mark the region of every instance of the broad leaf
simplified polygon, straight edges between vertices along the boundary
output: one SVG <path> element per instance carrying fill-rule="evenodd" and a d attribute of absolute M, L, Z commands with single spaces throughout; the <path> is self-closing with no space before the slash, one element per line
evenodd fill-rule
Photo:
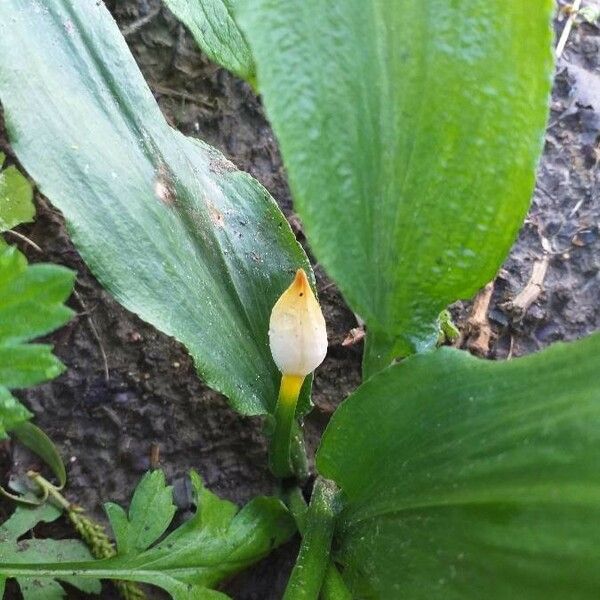
<path fill-rule="evenodd" d="M 109 504 L 108 513 L 119 544 L 117 557 L 85 563 L 46 561 L 42 564 L 11 559 L 12 564 L 0 564 L 0 578 L 12 577 L 15 573 L 55 578 L 67 573 L 78 578 L 104 578 L 139 581 L 158 586 L 168 591 L 175 600 L 192 600 L 221 599 L 227 597 L 211 589 L 221 581 L 262 558 L 290 537 L 296 531 L 293 520 L 282 503 L 274 498 L 258 497 L 239 511 L 234 504 L 220 499 L 205 488 L 199 476 L 192 471 L 191 476 L 197 503 L 197 512 L 193 517 L 152 547 L 144 549 L 164 533 L 165 514 L 172 515 L 172 506 L 167 499 L 169 488 L 165 486 L 164 477 L 153 473 L 144 477 L 136 493 L 126 522 L 121 514 L 115 519 L 116 510 Z M 151 524 L 153 520 L 161 523 L 160 527 Z M 148 502 L 150 497 L 158 499 L 155 503 Z M 124 539 L 128 540 L 123 555 Z"/>
<path fill-rule="evenodd" d="M 57 561 L 86 561 L 92 558 L 86 546 L 79 540 L 62 540 L 27 538 L 18 540 L 40 522 L 52 522 L 61 515 L 61 511 L 50 504 L 45 504 L 36 508 L 18 507 L 8 520 L 0 526 L 0 564 Z M 41 577 L 32 574 L 25 576 L 16 575 L 24 600 L 50 600 L 66 598 L 66 594 L 62 587 L 53 578 Z M 97 579 L 81 578 L 63 573 L 55 578 L 67 582 L 85 592 L 100 593 L 100 583 Z M 0 598 L 7 577 L 0 575 Z"/>
<path fill-rule="evenodd" d="M 229 397 L 234 407 L 245 414 L 263 414 L 275 403 L 280 377 L 270 355 L 267 335 L 270 310 L 299 267 L 310 270 L 307 260 L 279 209 L 264 188 L 248 175 L 239 171 L 216 150 L 169 128 L 104 3 L 93 0 L 8 0 L 0 2 L 0 93 L 13 149 L 42 192 L 63 212 L 76 246 L 98 279 L 124 306 L 186 345 L 206 382 Z"/>
<path fill-rule="evenodd" d="M 255 84 L 255 68 L 250 50 L 244 37 L 234 20 L 232 14 L 235 0 L 163 0 L 178 19 L 182 21 L 192 34 L 197 43 L 210 59 L 252 84 Z"/>
<path fill-rule="evenodd" d="M 0 438 L 5 437 L 7 430 L 28 419 L 32 415 L 10 394 L 9 389 L 31 386 L 55 377 L 64 370 L 64 365 L 51 353 L 52 347 L 46 344 L 28 344 L 27 342 L 52 331 L 67 322 L 73 313 L 63 304 L 70 294 L 73 286 L 74 273 L 64 267 L 48 264 L 39 264 L 28 266 L 25 258 L 14 246 L 0 248 Z"/>
<path fill-rule="evenodd" d="M 482 361 L 458 350 L 444 349 L 410 358 L 370 379 L 341 405 L 327 428 L 318 453 L 317 466 L 321 474 L 336 481 L 343 490 L 345 506 L 338 526 L 338 558 L 346 567 L 344 575 L 358 598 L 395 598 L 459 600 L 488 598 L 502 600 L 588 600 L 596 597 L 600 588 L 600 394 L 600 333 L 579 342 L 556 345 L 539 354 L 506 362 Z"/>
<path fill-rule="evenodd" d="M 22 223 L 28 222 L 32 221 L 35 214 L 35 208 L 33 202 L 33 193 L 32 186 L 24 176 L 20 173 L 16 167 L 12 166 L 0 172 L 0 232 L 8 230 Z M 0 169 L 2 168 L 5 157 L 4 153 L 0 153 Z"/>
<path fill-rule="evenodd" d="M 340 287 L 347 301 L 365 320 L 369 330 L 365 370 L 367 375 L 386 365 L 395 357 L 435 343 L 436 317 L 449 302 L 468 297 L 495 275 L 528 209 L 545 124 L 552 67 L 550 19 L 552 0 L 474 0 L 468 2 L 396 0 L 292 1 L 268 0 L 238 0 L 235 16 L 250 45 L 256 65 L 259 90 L 280 143 L 295 202 L 315 254 Z"/>

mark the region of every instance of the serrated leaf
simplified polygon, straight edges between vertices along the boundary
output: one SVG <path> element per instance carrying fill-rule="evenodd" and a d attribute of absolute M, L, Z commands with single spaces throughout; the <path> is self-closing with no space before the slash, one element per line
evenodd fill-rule
<path fill-rule="evenodd" d="M 147 472 L 138 485 L 133 496 L 128 514 L 118 505 L 111 503 L 104 504 L 113 530 L 119 555 L 138 553 L 146 549 L 164 533 L 169 525 L 175 513 L 175 506 L 172 499 L 172 488 L 166 485 L 164 473 L 159 470 Z"/>
<path fill-rule="evenodd" d="M 7 388 L 0 386 L 0 439 L 5 438 L 7 431 L 30 418 L 32 415 L 10 392 Z"/>
<path fill-rule="evenodd" d="M 57 376 L 65 369 L 62 363 L 53 355 L 51 346 L 40 344 L 26 344 L 29 340 L 48 333 L 67 322 L 73 313 L 64 303 L 73 288 L 74 273 L 63 267 L 47 264 L 28 266 L 25 257 L 14 247 L 7 246 L 0 250 L 0 438 L 5 437 L 7 430 L 28 419 L 31 415 L 9 392 L 9 388 L 21 388 L 37 384 Z"/>
<path fill-rule="evenodd" d="M 124 306 L 186 346 L 206 383 L 229 397 L 234 408 L 245 414 L 265 414 L 275 405 L 280 378 L 268 347 L 268 321 L 272 307 L 299 267 L 310 271 L 309 263 L 274 201 L 258 182 L 238 170 L 216 150 L 169 127 L 105 5 L 95 0 L 3 0 L 0 4 L 0 94 L 13 151 L 44 194 L 64 215 L 76 246 L 96 277 Z"/>
<path fill-rule="evenodd" d="M 444 0 L 345 0 L 341 2 L 258 0 L 237 0 L 234 16 L 249 43 L 257 69 L 258 87 L 282 150 L 296 207 L 318 260 L 335 280 L 351 307 L 367 322 L 366 376 L 389 364 L 394 357 L 434 345 L 436 338 L 436 319 L 442 309 L 458 298 L 468 298 L 494 277 L 516 235 L 529 205 L 545 127 L 552 70 L 551 0 L 473 0 L 468 3 Z"/>
<path fill-rule="evenodd" d="M 0 172 L 0 232 L 6 231 L 20 224 L 32 221 L 35 214 L 35 207 L 33 203 L 33 192 L 32 187 L 28 180 L 20 173 L 16 167 L 12 166 Z M 0 169 L 4 161 L 4 154 L 0 153 Z"/>
<path fill-rule="evenodd" d="M 233 18 L 234 0 L 163 0 L 178 19 L 189 29 L 197 43 L 210 59 L 253 85 L 255 84 L 255 68 L 250 49 L 242 33 Z"/>
<path fill-rule="evenodd" d="M 3 547 L 13 542 L 35 527 L 40 522 L 49 523 L 54 521 L 62 515 L 61 510 L 49 503 L 44 504 L 33 508 L 18 506 L 12 514 L 0 527 L 0 544 Z"/>
<path fill-rule="evenodd" d="M 27 538 L 19 539 L 41 522 L 52 522 L 62 514 L 59 509 L 49 504 L 45 504 L 35 508 L 18 507 L 7 521 L 0 526 L 0 564 L 12 563 L 16 565 L 34 562 L 40 564 L 49 561 L 67 562 L 72 561 L 84 561 L 92 558 L 86 546 L 80 540 L 63 540 Z M 100 583 L 97 579 L 80 577 L 63 573 L 54 578 L 37 577 L 35 573 L 25 575 L 14 573 L 25 600 L 52 600 L 66 597 L 64 590 L 55 579 L 59 579 L 72 585 L 85 592 L 96 594 L 100 592 Z M 0 576 L 2 583 L 11 576 L 6 577 Z M 0 583 L 0 598 L 3 587 Z"/>
<path fill-rule="evenodd" d="M 49 561 L 30 565 L 0 563 L 0 579 L 25 574 L 31 577 L 37 573 L 50 578 L 61 578 L 66 574 L 80 578 L 105 578 L 143 582 L 163 588 L 176 600 L 222 599 L 226 596 L 211 589 L 221 581 L 264 557 L 276 547 L 287 540 L 295 531 L 294 521 L 283 504 L 277 498 L 257 497 L 239 511 L 231 502 L 220 499 L 205 488 L 199 475 L 192 471 L 191 478 L 197 503 L 197 510 L 195 515 L 155 545 L 139 553 L 132 551 L 130 542 L 125 544 L 129 552 L 122 554 L 120 550 L 117 557 L 98 561 L 61 563 Z M 162 498 L 166 488 L 161 478 L 153 473 L 144 478 L 143 487 L 138 496 L 139 507 L 146 506 L 147 498 L 155 492 Z M 115 525 L 121 539 L 140 526 L 143 519 L 132 506 L 127 524 L 124 520 L 124 512 L 118 517 Z M 164 499 L 148 508 L 147 523 L 153 518 L 162 522 L 165 517 L 157 512 L 158 506 L 166 507 Z"/>
<path fill-rule="evenodd" d="M 483 361 L 458 350 L 444 349 L 411 358 L 374 376 L 349 397 L 335 413 L 325 433 L 316 459 L 319 473 L 336 481 L 343 491 L 344 507 L 337 531 L 338 558 L 345 567 L 344 575 L 358 598 L 401 598 L 437 600 L 515 600 L 591 600 L 600 591 L 600 469 L 600 368 L 600 333 L 575 343 L 558 344 L 538 354 L 505 362 Z"/>

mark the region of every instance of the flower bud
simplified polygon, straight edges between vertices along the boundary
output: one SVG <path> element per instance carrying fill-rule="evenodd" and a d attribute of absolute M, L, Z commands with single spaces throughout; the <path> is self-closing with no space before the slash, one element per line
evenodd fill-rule
<path fill-rule="evenodd" d="M 317 368 L 325 357 L 327 350 L 327 338 L 325 321 L 320 307 L 303 269 L 299 269 L 291 285 L 280 297 L 273 308 L 270 319 L 269 334 L 270 347 L 273 358 L 279 369 L 285 375 L 293 375 L 303 378 Z"/>

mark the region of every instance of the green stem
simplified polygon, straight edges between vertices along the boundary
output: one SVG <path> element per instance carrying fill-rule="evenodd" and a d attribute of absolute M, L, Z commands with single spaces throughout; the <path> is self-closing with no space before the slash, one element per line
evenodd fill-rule
<path fill-rule="evenodd" d="M 308 507 L 301 490 L 297 485 L 282 489 L 281 497 L 295 521 L 299 532 L 302 536 L 304 534 L 306 523 L 306 516 Z"/>
<path fill-rule="evenodd" d="M 297 402 L 304 377 L 283 374 L 281 381 L 281 385 L 274 415 L 274 428 L 272 436 L 269 461 L 271 470 L 276 477 L 287 478 L 294 475 L 291 457 L 292 436 Z"/>
<path fill-rule="evenodd" d="M 303 537 L 299 555 L 289 580 L 283 600 L 317 600 L 320 593 L 323 600 L 351 600 L 351 596 L 334 564 L 330 560 L 330 550 L 335 523 L 335 500 L 337 489 L 332 482 L 318 478 L 315 483 L 310 505 L 307 509 L 299 488 L 284 491 L 284 497 Z"/>
<path fill-rule="evenodd" d="M 323 600 L 352 600 L 352 596 L 343 579 L 332 560 L 330 561 L 324 580 L 320 598 Z M 294 519 L 301 535 L 303 535 L 306 527 L 306 519 L 308 507 L 304 498 L 302 492 L 298 486 L 294 486 L 282 490 L 282 499 L 288 508 Z"/>
<path fill-rule="evenodd" d="M 321 600 L 353 600 L 353 597 L 337 568 L 331 560 L 327 570 L 321 591 Z"/>

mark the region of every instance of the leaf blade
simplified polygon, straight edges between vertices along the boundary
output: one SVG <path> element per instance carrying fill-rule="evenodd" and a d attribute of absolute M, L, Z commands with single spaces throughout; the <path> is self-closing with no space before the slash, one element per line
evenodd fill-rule
<path fill-rule="evenodd" d="M 546 118 L 551 69 L 551 1 L 539 0 L 532 3 L 475 1 L 466 12 L 460 4 L 439 0 L 425 3 L 352 0 L 340 3 L 239 0 L 234 16 L 248 39 L 257 66 L 258 82 L 268 115 L 279 140 L 295 202 L 316 255 L 375 337 L 364 360 L 367 376 L 390 363 L 394 356 L 426 348 L 435 344 L 437 315 L 453 300 L 469 297 L 492 278 L 516 235 L 529 204 Z"/>
<path fill-rule="evenodd" d="M 165 0 L 165 3 L 178 19 L 189 29 L 197 43 L 210 59 L 253 85 L 255 81 L 255 68 L 250 50 L 242 33 L 239 29 L 232 16 L 234 0 L 211 0 L 200 2 L 196 2 L 188 0 Z"/>
<path fill-rule="evenodd" d="M 164 533 L 171 522 L 175 512 L 175 506 L 172 500 L 172 488 L 166 485 L 164 473 L 160 469 L 146 473 L 136 488 L 131 503 L 128 516 L 120 506 L 109 503 L 105 506 L 115 537 L 119 554 L 138 553 L 146 549 Z"/>
<path fill-rule="evenodd" d="M 118 554 L 115 558 L 83 562 L 43 560 L 30 562 L 18 556 L 10 556 L 8 560 L 0 560 L 0 579 L 14 577 L 32 577 L 46 579 L 74 577 L 78 580 L 112 579 L 143 582 L 163 588 L 178 599 L 223 598 L 222 594 L 211 589 L 221 581 L 262 558 L 294 534 L 295 528 L 293 519 L 279 499 L 264 497 L 256 498 L 237 512 L 231 503 L 220 499 L 206 489 L 200 477 L 192 471 L 191 478 L 198 504 L 196 515 L 184 523 L 157 544 L 139 553 Z M 209 507 L 203 512 L 203 505 Z"/>
<path fill-rule="evenodd" d="M 479 360 L 451 349 L 411 358 L 385 370 L 361 386 L 335 414 L 323 438 L 316 462 L 320 473 L 337 481 L 345 493 L 346 503 L 339 531 L 342 561 L 350 584 L 367 598 L 397 594 L 418 598 L 557 598 L 589 598 L 598 585 L 596 537 L 600 497 L 600 479 L 594 465 L 600 456 L 600 374 L 596 367 L 600 338 L 599 334 L 571 344 L 558 344 L 540 354 L 503 363 Z"/>
<path fill-rule="evenodd" d="M 68 321 L 74 312 L 63 304 L 72 291 L 75 273 L 63 267 L 47 264 L 28 266 L 26 259 L 14 246 L 0 247 L 0 438 L 5 437 L 7 430 L 16 427 L 31 417 L 31 413 L 13 397 L 8 388 L 19 388 L 37 384 L 57 376 L 64 371 L 64 365 L 53 355 L 51 346 L 43 344 L 27 344 L 33 338 L 51 332 Z"/>
<path fill-rule="evenodd" d="M 30 222 L 33 220 L 35 213 L 35 207 L 33 203 L 33 192 L 32 187 L 28 180 L 20 173 L 16 167 L 12 166 L 0 172 L 0 232 L 6 231 L 20 224 Z M 4 159 L 4 155 L 0 153 L 0 169 Z"/>
<path fill-rule="evenodd" d="M 285 219 L 265 189 L 248 175 L 240 172 L 217 151 L 170 128 L 162 116 L 117 27 L 103 4 L 90 0 L 73 3 L 66 0 L 51 0 L 38 12 L 36 0 L 10 0 L 0 5 L 0 91 L 14 151 L 42 191 L 63 213 L 76 246 L 100 282 L 127 308 L 186 345 L 206 383 L 229 397 L 234 408 L 245 414 L 264 414 L 274 405 L 280 376 L 270 356 L 267 334 L 270 309 L 298 267 L 310 268 Z M 36 31 L 35 44 L 25 46 L 21 43 L 33 26 Z M 58 97 L 68 98 L 58 109 L 49 99 Z M 35 80 L 35 93 L 26 87 Z"/>
<path fill-rule="evenodd" d="M 22 535 L 31 530 L 40 522 L 52 522 L 61 516 L 61 510 L 47 503 L 36 507 L 18 506 L 11 516 L 0 527 L 0 563 L 5 564 L 12 562 L 17 566 L 31 562 L 40 564 L 48 560 L 54 560 L 58 562 L 81 561 L 89 560 L 91 555 L 87 547 L 80 540 L 28 539 L 18 540 Z M 95 578 L 82 577 L 64 571 L 55 577 L 38 576 L 34 573 L 15 575 L 24 597 L 28 599 L 57 598 L 65 597 L 64 590 L 54 579 L 65 581 L 85 592 L 96 594 L 100 593 L 100 582 Z M 7 578 L 0 577 L 0 592 Z"/>

